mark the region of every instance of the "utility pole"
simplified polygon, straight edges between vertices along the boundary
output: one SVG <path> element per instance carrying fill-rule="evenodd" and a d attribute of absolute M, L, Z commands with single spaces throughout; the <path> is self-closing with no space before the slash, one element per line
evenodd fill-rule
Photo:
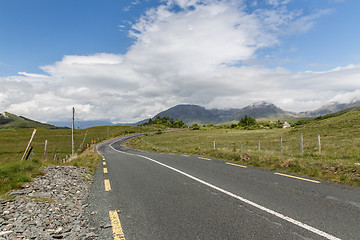
<path fill-rule="evenodd" d="M 72 156 L 75 154 L 74 149 L 74 121 L 75 113 L 75 109 L 73 106 L 73 110 L 72 123 Z"/>

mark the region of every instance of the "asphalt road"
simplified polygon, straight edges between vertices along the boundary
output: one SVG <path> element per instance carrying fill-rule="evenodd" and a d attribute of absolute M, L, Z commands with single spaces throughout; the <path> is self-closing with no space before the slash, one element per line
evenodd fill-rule
<path fill-rule="evenodd" d="M 103 164 L 97 169 L 89 200 L 89 215 L 93 221 L 93 225 L 101 230 L 99 234 L 101 239 L 256 239 L 360 239 L 360 188 L 319 180 L 290 175 L 255 167 L 240 165 L 231 165 L 224 161 L 182 155 L 164 154 L 137 151 L 123 147 L 120 143 L 126 138 L 122 138 L 99 145 L 98 150 L 104 157 Z"/>

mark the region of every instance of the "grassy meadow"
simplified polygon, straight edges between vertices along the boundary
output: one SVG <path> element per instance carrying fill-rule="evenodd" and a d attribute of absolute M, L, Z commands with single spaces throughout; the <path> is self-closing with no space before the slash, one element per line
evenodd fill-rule
<path fill-rule="evenodd" d="M 159 134 L 147 135 L 135 138 L 126 143 L 130 146 L 141 149 L 160 152 L 181 153 L 210 157 L 292 173 L 359 186 L 360 186 L 360 111 L 356 110 L 318 120 L 292 128 L 282 129 L 280 128 L 251 130 L 245 130 L 228 128 L 216 129 L 184 130 L 177 132 L 161 133 L 160 129 L 167 129 L 162 125 L 158 125 L 138 127 L 120 126 L 106 126 L 75 130 L 75 150 L 79 157 L 63 164 L 63 160 L 71 155 L 71 129 L 60 129 L 38 128 L 32 143 L 33 150 L 28 160 L 21 160 L 34 128 L 12 128 L 0 129 L 0 197 L 5 197 L 5 193 L 13 189 L 20 188 L 22 184 L 41 174 L 41 167 L 53 164 L 60 164 L 89 167 L 89 172 L 93 172 L 101 160 L 99 156 L 92 151 L 86 150 L 88 145 L 128 134 L 143 132 L 156 132 Z M 300 132 L 303 137 L 303 153 L 300 152 Z M 321 154 L 319 156 L 318 135 L 320 135 L 321 143 Z M 44 160 L 44 153 L 45 139 L 48 143 L 46 156 Z M 280 149 L 280 137 L 282 141 L 282 153 Z"/>
<path fill-rule="evenodd" d="M 29 128 L 11 129 L 0 129 L 0 196 L 4 196 L 4 194 L 10 190 L 19 188 L 24 182 L 28 182 L 34 177 L 42 173 L 40 167 L 52 164 L 60 164 L 80 166 L 84 166 L 89 167 L 89 171 L 93 171 L 98 166 L 99 156 L 88 151 L 83 152 L 87 149 L 87 144 L 91 145 L 92 141 L 98 143 L 104 140 L 133 133 L 153 131 L 155 128 L 145 127 L 113 126 L 96 127 L 85 129 L 76 129 L 74 134 L 75 142 L 75 150 L 77 154 L 81 154 L 79 158 L 72 160 L 71 162 L 63 163 L 62 160 L 70 156 L 72 151 L 71 134 L 71 129 L 52 129 L 38 128 L 32 143 L 33 149 L 28 160 L 21 160 L 28 143 L 32 134 L 33 130 Z M 48 141 L 46 157 L 44 161 L 44 154 L 45 140 Z M 56 153 L 56 157 L 54 159 L 54 153 Z M 82 148 L 80 147 L 84 140 Z"/>
<path fill-rule="evenodd" d="M 210 157 L 277 170 L 354 185 L 360 187 L 360 111 L 352 111 L 341 115 L 319 120 L 315 120 L 295 128 L 277 129 L 244 130 L 232 129 L 208 129 L 166 133 L 140 137 L 132 140 L 126 144 L 133 147 L 153 151 L 190 154 Z M 300 152 L 300 132 L 303 137 L 303 153 Z M 319 154 L 318 135 L 320 135 L 321 143 L 321 157 Z M 280 138 L 282 138 L 283 152 L 280 151 Z"/>

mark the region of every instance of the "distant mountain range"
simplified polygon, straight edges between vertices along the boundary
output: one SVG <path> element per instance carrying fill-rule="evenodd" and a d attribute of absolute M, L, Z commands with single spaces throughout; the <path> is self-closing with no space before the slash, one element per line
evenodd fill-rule
<path fill-rule="evenodd" d="M 339 103 L 335 102 L 321 107 L 313 111 L 309 111 L 297 113 L 284 110 L 271 103 L 261 101 L 263 102 L 257 102 L 240 109 L 235 108 L 222 110 L 218 109 L 207 109 L 198 105 L 188 105 L 184 104 L 175 106 L 170 108 L 155 115 L 154 118 L 168 116 L 176 120 L 181 120 L 188 125 L 196 124 L 215 124 L 234 121 L 238 121 L 246 115 L 257 119 L 264 118 L 278 119 L 316 117 L 341 111 L 351 108 L 360 108 L 360 101 L 353 101 L 349 103 Z M 23 117 L 19 117 L 10 113 L 5 112 L 0 115 L 0 128 L 25 128 L 29 127 L 33 128 L 38 127 L 48 128 L 63 127 L 71 128 L 71 121 L 52 121 L 45 124 Z M 80 121 L 75 122 L 75 128 L 85 128 L 97 126 L 108 126 L 115 125 L 109 120 L 99 120 L 97 121 Z M 148 121 L 150 119 L 145 119 L 136 123 L 128 124 L 118 124 L 121 125 L 125 125 L 136 126 Z"/>
<path fill-rule="evenodd" d="M 75 124 L 75 129 L 79 128 L 82 129 L 98 126 L 108 126 L 115 125 L 109 120 L 94 120 L 92 121 L 75 121 L 74 126 Z M 51 122 L 47 122 L 47 124 L 56 125 L 54 126 L 63 127 L 72 128 L 72 121 L 49 121 Z"/>
<path fill-rule="evenodd" d="M 214 124 L 234 121 L 238 121 L 246 115 L 257 119 L 262 118 L 282 119 L 291 118 L 317 117 L 323 115 L 334 113 L 349 108 L 360 107 L 360 101 L 355 101 L 346 104 L 342 103 L 333 103 L 321 107 L 313 111 L 297 113 L 284 110 L 271 103 L 260 101 L 262 102 L 257 102 L 240 109 L 229 109 L 225 110 L 215 109 L 207 109 L 198 105 L 178 105 L 170 108 L 157 114 L 154 118 L 159 117 L 169 116 L 170 118 L 182 120 L 184 122 L 188 125 L 197 124 Z M 137 125 L 149 121 L 146 119 L 133 125 Z"/>
<path fill-rule="evenodd" d="M 341 111 L 345 109 L 354 108 L 360 107 L 360 100 L 356 100 L 358 101 L 352 101 L 349 103 L 343 103 L 333 102 L 329 104 L 323 106 L 313 111 L 309 111 L 301 113 L 299 114 L 302 115 L 302 114 L 308 117 L 316 117 L 324 115 L 329 114 L 335 113 Z"/>
<path fill-rule="evenodd" d="M 171 108 L 156 115 L 161 117 L 168 116 L 171 118 L 181 120 L 187 124 L 187 125 L 191 125 L 195 123 L 200 124 L 214 124 L 233 121 L 238 121 L 246 115 L 255 118 L 278 118 L 295 117 L 297 114 L 290 112 L 286 111 L 278 107 L 273 104 L 265 102 L 258 102 L 245 107 L 241 109 L 229 109 L 225 110 L 213 109 L 206 109 L 203 107 L 196 105 L 178 105 Z"/>

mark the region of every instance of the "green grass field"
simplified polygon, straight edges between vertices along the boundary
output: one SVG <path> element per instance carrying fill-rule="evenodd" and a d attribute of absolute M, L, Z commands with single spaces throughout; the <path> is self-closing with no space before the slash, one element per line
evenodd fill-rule
<path fill-rule="evenodd" d="M 182 153 L 205 156 L 228 160 L 250 165 L 258 166 L 313 177 L 359 186 L 360 186 L 360 111 L 352 111 L 342 115 L 320 120 L 315 120 L 308 124 L 294 128 L 286 129 L 237 130 L 229 129 L 212 129 L 166 133 L 140 137 L 127 143 L 130 146 L 146 150 L 163 152 Z M 300 132 L 303 136 L 303 153 L 300 152 Z M 321 156 L 319 156 L 318 134 L 321 140 Z M 280 152 L 280 136 L 282 139 L 283 153 Z"/>
<path fill-rule="evenodd" d="M 0 196 L 10 190 L 19 188 L 24 182 L 28 182 L 34 177 L 41 174 L 40 167 L 52 164 L 63 164 L 62 161 L 66 156 L 70 157 L 72 151 L 71 136 L 71 129 L 49 129 L 39 128 L 32 142 L 33 150 L 28 160 L 20 161 L 23 155 L 31 136 L 33 129 L 26 128 L 14 129 L 0 129 Z M 155 128 L 143 127 L 115 126 L 96 127 L 85 129 L 79 129 L 75 130 L 75 151 L 80 154 L 94 139 L 98 143 L 106 139 L 112 138 L 133 133 L 154 131 Z M 98 164 L 99 157 L 88 153 L 69 163 L 64 163 L 79 166 L 87 166 L 91 172 Z M 46 158 L 44 161 L 44 154 L 45 140 L 49 141 L 48 142 Z M 87 134 L 82 149 L 79 148 L 84 139 L 86 132 Z M 56 152 L 56 157 L 54 161 L 54 152 Z"/>
<path fill-rule="evenodd" d="M 191 154 L 211 157 L 308 176 L 349 184 L 360 186 L 360 111 L 352 111 L 341 115 L 314 121 L 308 124 L 288 129 L 271 129 L 249 130 L 223 129 L 211 129 L 165 133 L 143 136 L 132 140 L 126 143 L 136 148 L 154 151 Z M 0 197 L 10 190 L 18 188 L 25 182 L 42 173 L 40 167 L 52 164 L 63 164 L 62 160 L 71 155 L 71 129 L 52 129 L 38 128 L 32 144 L 33 151 L 28 160 L 20 161 L 34 129 L 28 128 L 12 129 L 0 129 Z M 75 151 L 80 154 L 85 150 L 86 146 L 94 140 L 98 143 L 104 140 L 133 133 L 157 131 L 165 126 L 139 127 L 117 126 L 105 126 L 75 130 Z M 88 151 L 79 158 L 65 164 L 79 166 L 87 166 L 91 172 L 98 166 L 99 156 Z M 300 153 L 300 132 L 303 136 L 303 154 Z M 318 139 L 319 133 L 321 137 L 321 156 L 319 156 Z M 46 158 L 44 161 L 44 152 L 45 140 L 48 141 Z M 280 152 L 280 137 L 282 138 L 283 148 L 283 153 Z M 83 148 L 79 148 L 84 139 Z M 56 160 L 53 159 L 56 148 Z"/>

